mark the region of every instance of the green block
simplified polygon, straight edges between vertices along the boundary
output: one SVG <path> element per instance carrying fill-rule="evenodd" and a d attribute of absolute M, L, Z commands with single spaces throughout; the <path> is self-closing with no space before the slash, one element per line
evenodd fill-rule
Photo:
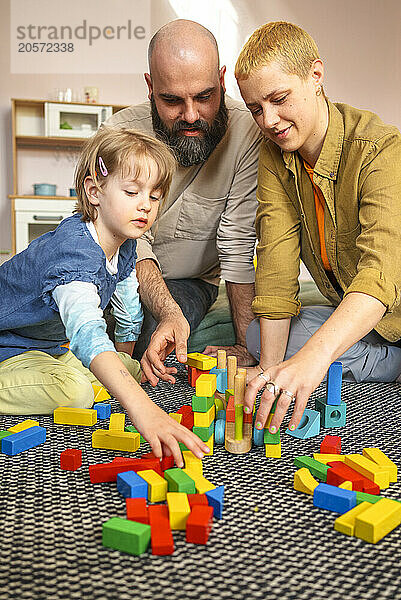
<path fill-rule="evenodd" d="M 143 524 L 118 517 L 112 517 L 102 525 L 102 542 L 104 546 L 125 552 L 130 554 L 139 555 L 145 552 L 150 542 L 151 534 L 151 529 L 150 525 Z"/>
<path fill-rule="evenodd" d="M 243 405 L 240 404 L 235 406 L 235 440 L 242 440 L 243 438 Z"/>
<path fill-rule="evenodd" d="M 267 444 L 276 445 L 280 443 L 280 428 L 276 433 L 272 434 L 267 427 L 264 430 L 264 444 Z"/>
<path fill-rule="evenodd" d="M 203 413 L 208 411 L 214 404 L 214 396 L 210 397 L 199 397 L 193 394 L 192 399 L 192 408 L 193 412 L 199 412 Z"/>
<path fill-rule="evenodd" d="M 228 405 L 229 400 L 231 396 L 234 396 L 234 391 L 231 389 L 226 389 L 225 394 L 225 400 Z"/>
<path fill-rule="evenodd" d="M 205 442 L 209 440 L 211 436 L 214 432 L 214 420 L 209 427 L 193 427 L 193 433 L 198 436 L 201 440 Z"/>
<path fill-rule="evenodd" d="M 135 427 L 133 426 L 125 426 L 125 431 L 137 433 L 139 433 Z M 140 437 L 140 442 L 141 444 L 147 441 L 141 434 Z"/>
<path fill-rule="evenodd" d="M 4 437 L 8 437 L 7 436 L 12 434 L 12 432 L 4 430 L 0 430 L 0 439 L 1 441 Z"/>
<path fill-rule="evenodd" d="M 216 410 L 216 416 L 220 410 L 224 410 L 224 408 L 223 401 L 219 398 L 215 398 L 214 401 L 215 406 Z"/>
<path fill-rule="evenodd" d="M 308 456 L 299 456 L 294 459 L 294 465 L 300 468 L 304 467 L 308 468 L 312 475 L 325 483 L 327 480 L 327 472 L 330 467 Z"/>
<path fill-rule="evenodd" d="M 279 397 L 277 397 L 274 401 L 270 411 L 270 414 L 274 414 L 275 412 L 278 400 Z"/>
<path fill-rule="evenodd" d="M 194 480 L 179 468 L 172 468 L 164 471 L 164 477 L 168 483 L 168 492 L 182 492 L 191 494 L 196 492 L 195 484 Z"/>
<path fill-rule="evenodd" d="M 356 497 L 357 505 L 365 501 L 373 504 L 377 502 L 383 498 L 383 497 L 379 495 L 375 495 L 357 491 L 356 493 Z"/>
<path fill-rule="evenodd" d="M 181 442 L 178 443 L 178 444 L 181 451 L 190 451 L 189 448 L 187 448 L 185 444 Z"/>

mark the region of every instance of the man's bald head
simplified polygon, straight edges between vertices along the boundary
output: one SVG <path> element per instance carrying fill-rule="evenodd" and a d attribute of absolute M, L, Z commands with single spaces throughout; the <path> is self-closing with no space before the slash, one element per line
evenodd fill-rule
<path fill-rule="evenodd" d="M 151 75 L 153 70 L 158 62 L 163 61 L 194 62 L 208 60 L 215 64 L 216 72 L 219 70 L 219 58 L 217 42 L 214 36 L 209 30 L 198 23 L 189 20 L 179 19 L 166 24 L 154 34 L 149 44 L 148 53 L 149 70 Z"/>

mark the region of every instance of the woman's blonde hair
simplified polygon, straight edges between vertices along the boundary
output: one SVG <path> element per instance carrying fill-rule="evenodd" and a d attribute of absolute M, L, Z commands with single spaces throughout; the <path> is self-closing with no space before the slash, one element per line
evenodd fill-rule
<path fill-rule="evenodd" d="M 265 24 L 256 30 L 247 41 L 241 51 L 235 66 L 235 78 L 240 79 L 247 79 L 251 72 L 269 64 L 275 60 L 287 73 L 297 75 L 302 79 L 306 79 L 315 60 L 320 58 L 317 46 L 311 36 L 300 27 L 291 23 L 278 21 Z"/>
<path fill-rule="evenodd" d="M 172 153 L 166 145 L 152 136 L 133 129 L 117 129 L 104 126 L 84 144 L 76 169 L 74 182 L 77 195 L 76 212 L 82 213 L 82 221 L 96 221 L 96 207 L 90 203 L 85 190 L 84 181 L 90 175 L 100 192 L 110 176 L 118 174 L 125 178 L 130 175 L 134 180 L 139 177 L 143 170 L 147 170 L 149 160 L 153 161 L 157 165 L 158 173 L 155 189 L 160 190 L 162 202 L 167 196 L 170 188 L 172 177 L 176 167 L 176 162 Z"/>

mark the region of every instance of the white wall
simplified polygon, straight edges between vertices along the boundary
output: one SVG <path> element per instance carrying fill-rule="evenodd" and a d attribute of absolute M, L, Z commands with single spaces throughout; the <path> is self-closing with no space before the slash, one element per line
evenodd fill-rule
<path fill-rule="evenodd" d="M 218 39 L 222 62 L 228 66 L 227 84 L 229 93 L 239 96 L 232 74 L 236 56 L 245 41 L 255 28 L 270 20 L 285 20 L 294 22 L 306 29 L 316 41 L 326 65 L 326 92 L 332 100 L 345 102 L 378 113 L 384 121 L 401 127 L 401 55 L 400 42 L 401 2 L 396 0 L 201 0 L 145 0 L 151 2 L 152 33 L 165 23 L 178 16 L 197 20 L 211 29 Z M 81 89 L 88 84 L 100 88 L 99 101 L 104 103 L 129 104 L 145 100 L 146 92 L 143 76 L 136 74 L 127 76 L 115 75 L 11 75 L 10 70 L 9 41 L 9 0 L 0 0 L 0 33 L 1 37 L 0 72 L 0 252 L 8 252 L 11 244 L 10 225 L 10 201 L 7 196 L 12 190 L 11 170 L 12 166 L 10 97 L 48 99 L 55 88 Z M 52 166 L 52 173 L 55 178 L 61 177 L 66 164 L 55 156 Z M 25 188 L 36 182 L 35 161 L 31 160 L 26 168 L 32 168 L 32 176 L 25 172 Z M 0 261 L 8 258 L 7 254 L 1 254 Z"/>

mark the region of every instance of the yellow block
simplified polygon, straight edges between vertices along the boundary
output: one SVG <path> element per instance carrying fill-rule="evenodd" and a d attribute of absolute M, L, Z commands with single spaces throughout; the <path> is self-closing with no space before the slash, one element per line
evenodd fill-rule
<path fill-rule="evenodd" d="M 85 409 L 70 407 L 59 407 L 54 410 L 53 415 L 55 424 L 79 425 L 84 426 L 91 426 L 97 423 L 97 411 L 93 409 Z"/>
<path fill-rule="evenodd" d="M 359 538 L 371 543 L 376 543 L 401 523 L 401 503 L 387 498 L 383 498 L 376 503 L 370 505 L 362 514 L 356 517 L 354 535 Z"/>
<path fill-rule="evenodd" d="M 202 460 L 193 455 L 194 454 L 190 451 L 183 451 L 182 453 L 184 461 L 185 461 L 185 468 L 191 469 L 193 471 L 201 475 L 203 474 L 203 467 Z"/>
<path fill-rule="evenodd" d="M 186 364 L 191 367 L 199 369 L 199 370 L 208 371 L 217 366 L 217 357 L 211 357 L 201 353 L 196 352 L 192 353 L 187 353 L 187 360 Z"/>
<path fill-rule="evenodd" d="M 39 422 L 35 420 L 29 419 L 27 419 L 9 428 L 8 427 L 8 431 L 15 433 L 17 433 L 27 429 L 35 426 L 39 426 Z"/>
<path fill-rule="evenodd" d="M 110 399 L 111 397 L 107 390 L 102 386 L 96 385 L 97 384 L 92 384 L 93 389 L 94 393 L 94 402 L 101 402 Z"/>
<path fill-rule="evenodd" d="M 92 437 L 92 448 L 107 449 L 119 451 L 125 451 L 134 452 L 139 449 L 140 441 L 140 434 L 132 432 L 103 430 L 101 429 L 93 432 Z"/>
<path fill-rule="evenodd" d="M 315 488 L 320 484 L 314 478 L 310 472 L 306 467 L 304 467 L 297 470 L 294 475 L 294 489 L 298 491 L 313 495 Z"/>
<path fill-rule="evenodd" d="M 265 444 L 265 453 L 266 457 L 282 458 L 281 457 L 281 442 L 278 444 Z"/>
<path fill-rule="evenodd" d="M 215 406 L 213 403 L 213 405 L 208 411 L 203 413 L 199 412 L 194 412 L 194 426 L 197 427 L 209 427 L 210 425 L 213 421 L 215 417 Z"/>
<path fill-rule="evenodd" d="M 389 487 L 389 475 L 388 471 L 383 471 L 377 464 L 363 456 L 356 454 L 352 454 L 348 455 L 345 455 L 345 464 L 349 466 L 377 484 L 381 489 L 385 489 Z"/>
<path fill-rule="evenodd" d="M 212 397 L 216 390 L 216 385 L 217 380 L 216 378 L 216 374 L 202 374 L 197 378 L 195 386 L 196 390 L 196 395 L 206 397 Z"/>
<path fill-rule="evenodd" d="M 188 499 L 186 493 L 180 492 L 167 492 L 167 502 L 169 513 L 170 526 L 172 530 L 186 530 L 186 522 L 191 511 Z"/>
<path fill-rule="evenodd" d="M 212 434 L 212 435 L 205 443 L 209 448 L 209 453 L 205 453 L 204 457 L 209 457 L 213 455 L 214 445 L 214 434 Z"/>
<path fill-rule="evenodd" d="M 267 429 L 269 428 L 274 415 L 275 414 L 270 413 L 269 414 L 266 421 L 265 426 L 264 428 Z"/>
<path fill-rule="evenodd" d="M 397 482 L 397 465 L 390 459 L 378 448 L 363 448 L 363 456 L 364 456 L 374 462 L 380 467 L 384 470 L 388 470 L 389 474 L 389 482 Z"/>
<path fill-rule="evenodd" d="M 190 467 L 182 469 L 188 476 L 192 478 L 195 483 L 197 493 L 202 494 L 206 493 L 206 492 L 216 488 L 216 486 L 206 479 L 203 475 L 198 473 Z"/>
<path fill-rule="evenodd" d="M 354 536 L 355 526 L 355 521 L 357 516 L 358 516 L 368 508 L 372 505 L 368 502 L 363 502 L 347 512 L 343 514 L 336 519 L 334 523 L 334 529 L 339 532 L 350 536 Z"/>
<path fill-rule="evenodd" d="M 352 482 L 350 481 L 345 481 L 338 485 L 338 487 L 343 489 L 352 490 Z"/>
<path fill-rule="evenodd" d="M 324 454 L 316 453 L 312 455 L 314 459 L 322 463 L 327 464 L 330 462 L 335 462 L 333 461 L 341 462 L 345 462 L 345 457 L 344 455 L 334 454 Z"/>
<path fill-rule="evenodd" d="M 166 480 L 156 472 L 154 470 L 148 469 L 149 470 L 138 471 L 137 474 L 145 480 L 148 484 L 148 500 L 151 502 L 158 502 L 165 501 L 167 492 L 168 484 L 167 480 Z"/>
<path fill-rule="evenodd" d="M 114 413 L 110 415 L 109 430 L 118 431 L 124 431 L 125 423 L 125 414 L 123 413 Z"/>
<path fill-rule="evenodd" d="M 169 413 L 169 416 L 175 420 L 176 422 L 180 424 L 182 420 L 182 414 L 178 413 Z"/>

